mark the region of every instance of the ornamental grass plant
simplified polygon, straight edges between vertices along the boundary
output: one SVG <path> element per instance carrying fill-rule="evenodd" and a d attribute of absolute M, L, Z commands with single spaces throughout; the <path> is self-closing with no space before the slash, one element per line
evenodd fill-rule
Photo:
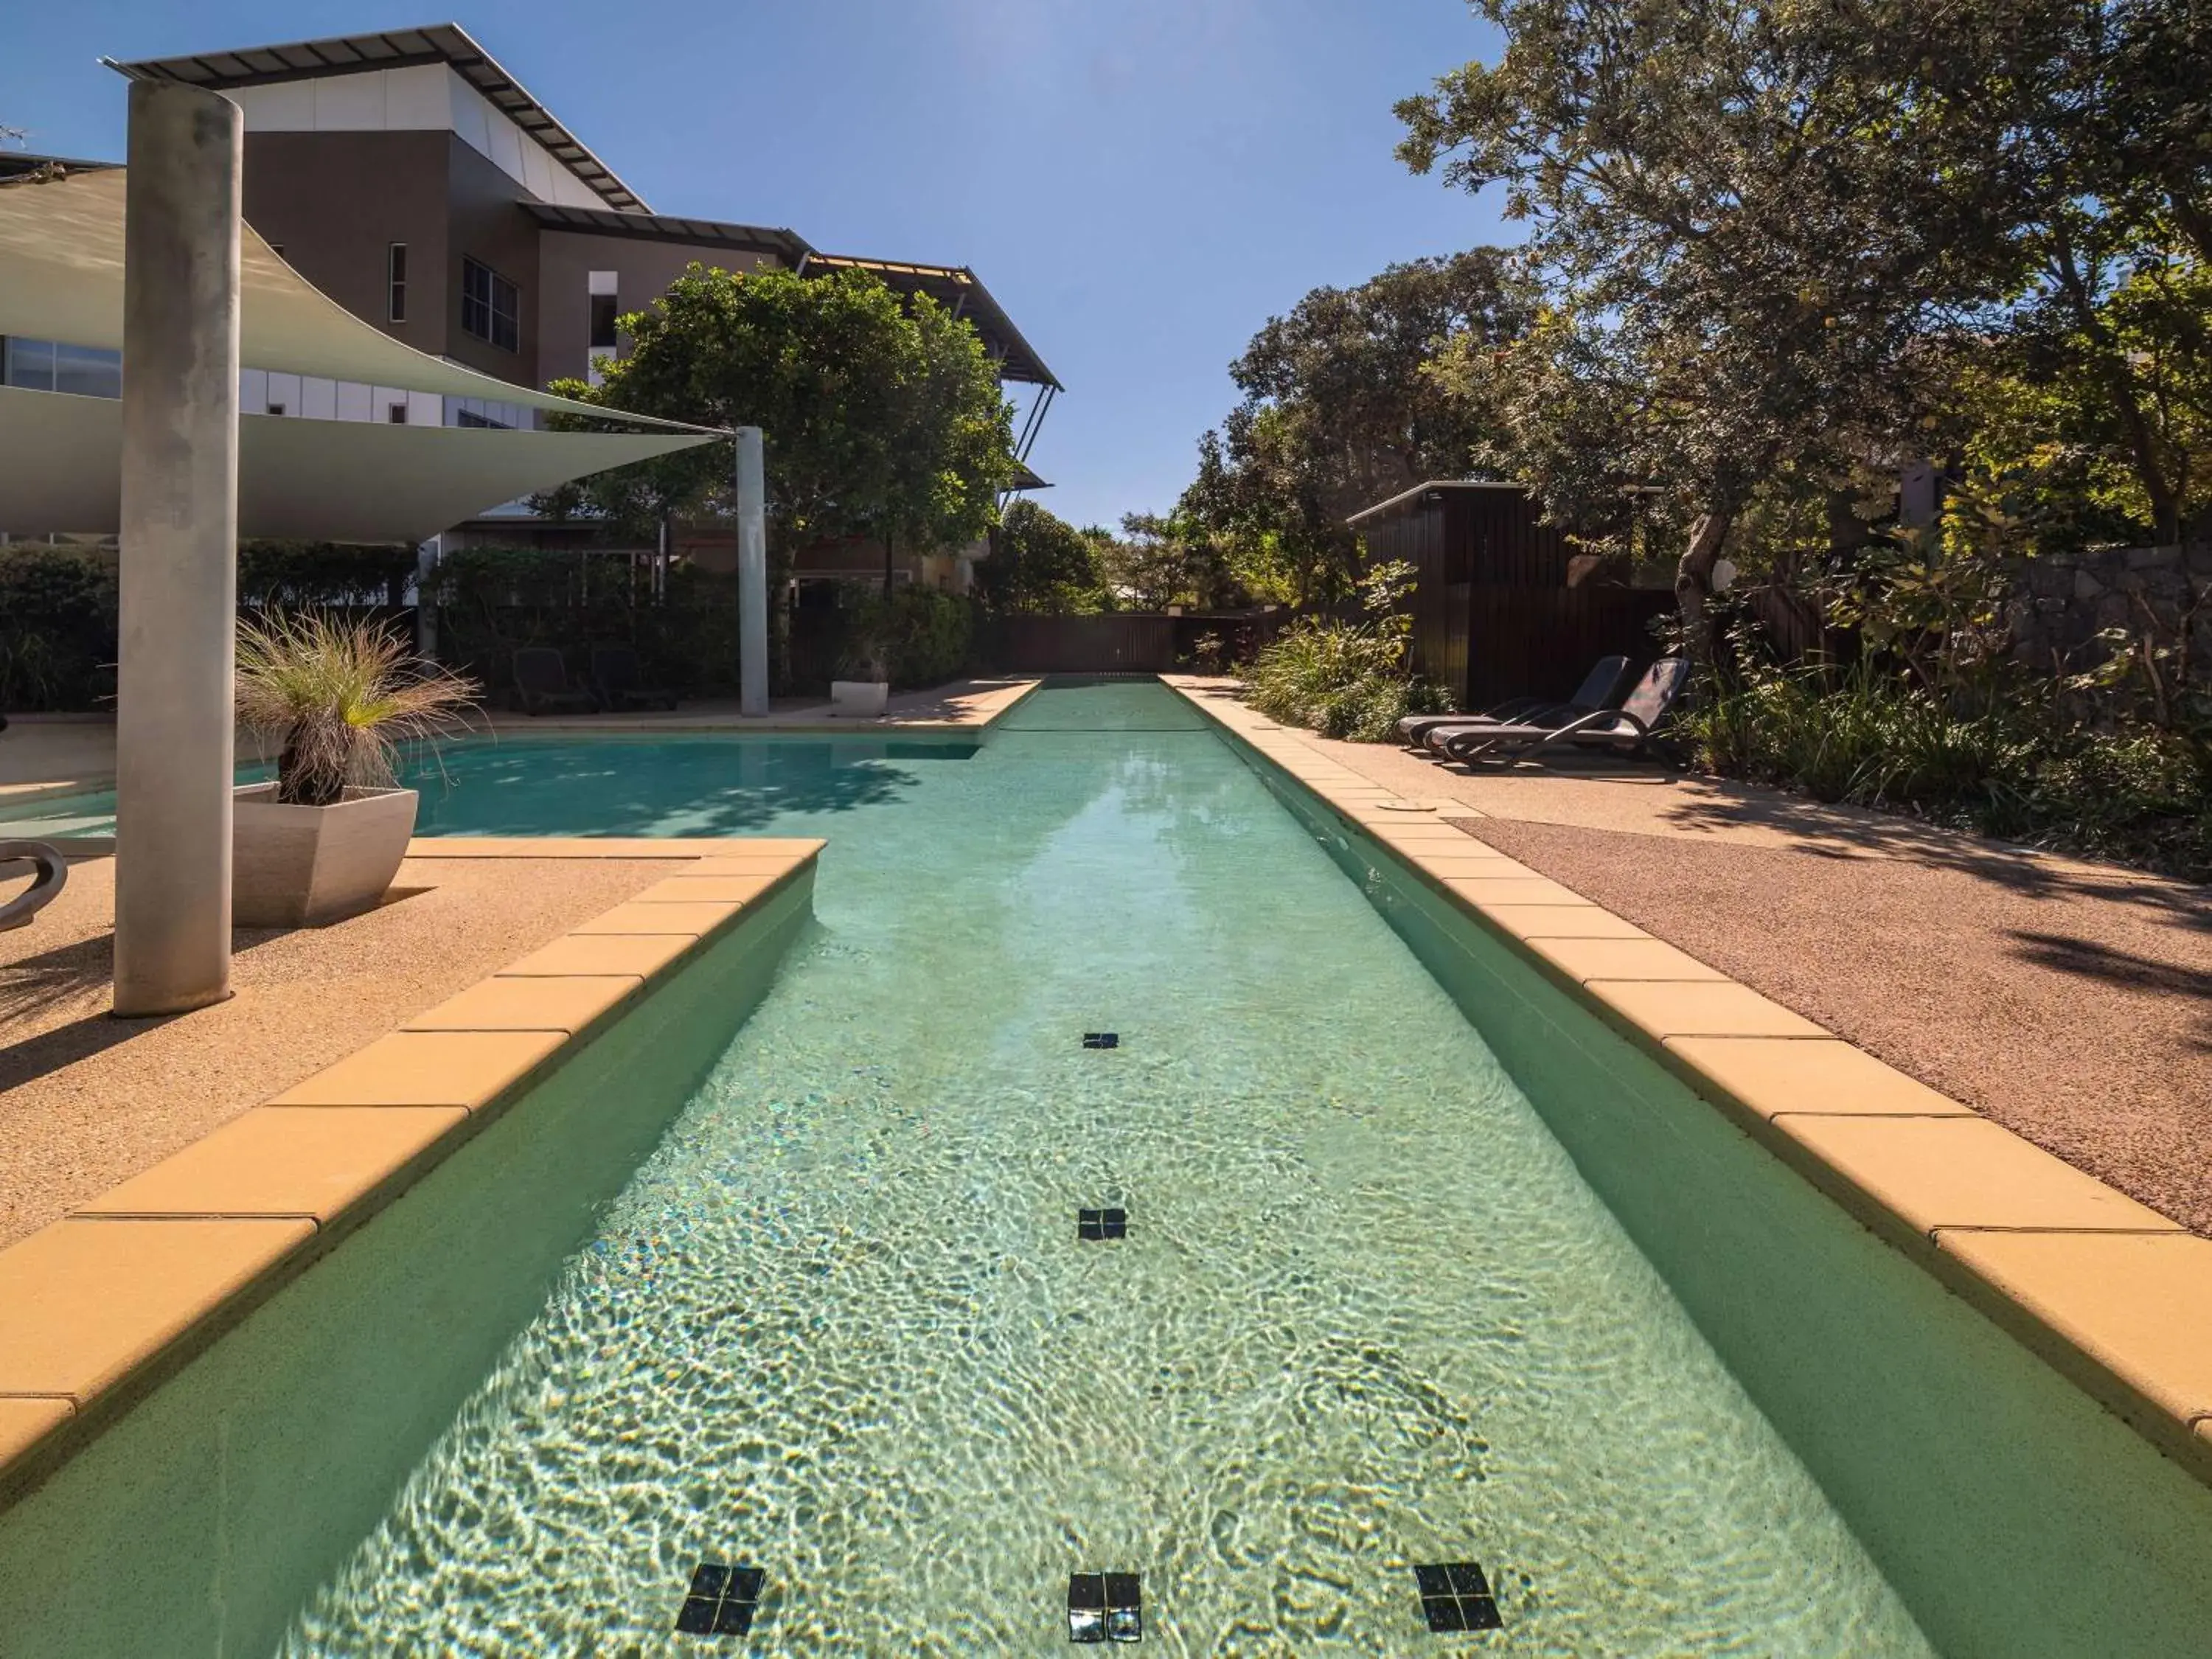
<path fill-rule="evenodd" d="M 476 683 L 418 657 L 390 625 L 312 611 L 271 613 L 258 623 L 240 622 L 237 635 L 235 706 L 242 725 L 278 744 L 277 804 L 326 806 L 343 800 L 346 788 L 392 787 L 398 745 L 459 729 L 481 693 Z"/>

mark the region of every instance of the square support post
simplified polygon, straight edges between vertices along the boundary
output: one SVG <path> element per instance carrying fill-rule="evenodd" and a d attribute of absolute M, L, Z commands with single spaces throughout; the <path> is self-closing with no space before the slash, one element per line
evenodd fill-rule
<path fill-rule="evenodd" d="M 134 82 L 130 90 L 126 205 L 121 475 L 114 1013 L 122 1016 L 167 1015 L 208 1006 L 229 995 L 240 334 L 241 109 L 222 96 L 178 83 Z"/>
<path fill-rule="evenodd" d="M 769 713 L 769 643 L 763 440 L 760 428 L 738 428 L 734 433 L 739 614 L 740 713 L 746 717 L 765 717 Z"/>

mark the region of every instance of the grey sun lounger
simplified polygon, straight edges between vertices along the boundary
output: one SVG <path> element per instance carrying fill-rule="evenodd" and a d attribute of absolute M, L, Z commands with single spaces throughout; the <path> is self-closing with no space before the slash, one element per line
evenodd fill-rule
<path fill-rule="evenodd" d="M 58 848 L 44 842 L 24 840 L 0 841 L 0 873 L 10 876 L 21 873 L 9 866 L 27 861 L 33 867 L 33 879 L 30 886 L 0 905 L 0 932 L 28 926 L 34 915 L 60 893 L 69 879 L 66 860 Z"/>
<path fill-rule="evenodd" d="M 524 647 L 514 651 L 513 659 L 515 695 L 523 711 L 532 716 L 569 709 L 594 713 L 599 706 L 599 698 L 591 690 L 571 685 L 559 650 L 550 647 Z"/>
<path fill-rule="evenodd" d="M 1532 758 L 1554 750 L 1601 750 L 1625 756 L 1640 753 L 1689 682 L 1690 665 L 1685 658 L 1666 658 L 1654 664 L 1617 709 L 1597 710 L 1557 726 L 1533 723 L 1471 727 L 1445 739 L 1441 747 L 1449 758 L 1469 763 Z"/>
<path fill-rule="evenodd" d="M 1515 724 L 1563 724 L 1583 714 L 1613 707 L 1628 671 L 1628 659 L 1620 654 L 1598 659 L 1572 696 L 1563 703 L 1533 696 L 1516 697 L 1483 712 L 1437 715 L 1409 715 L 1401 718 L 1396 727 L 1401 741 L 1413 749 L 1433 749 L 1432 735 L 1448 728 Z"/>

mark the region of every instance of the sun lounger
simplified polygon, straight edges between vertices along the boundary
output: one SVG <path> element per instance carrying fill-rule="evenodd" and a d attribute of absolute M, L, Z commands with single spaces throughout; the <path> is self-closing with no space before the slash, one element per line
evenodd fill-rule
<path fill-rule="evenodd" d="M 521 709 L 532 716 L 566 710 L 595 712 L 599 706 L 598 699 L 591 690 L 571 685 L 559 651 L 548 646 L 518 648 L 513 657 L 515 693 Z"/>
<path fill-rule="evenodd" d="M 1408 715 L 1401 719 L 1396 727 L 1401 741 L 1414 749 L 1432 748 L 1431 735 L 1448 727 L 1510 724 L 1563 724 L 1582 714 L 1612 707 L 1628 671 L 1628 658 L 1613 654 L 1598 659 L 1571 698 L 1559 704 L 1540 697 L 1520 696 L 1481 712 L 1440 715 Z"/>
<path fill-rule="evenodd" d="M 27 860 L 33 867 L 34 879 L 29 887 L 0 905 L 0 932 L 27 926 L 36 914 L 52 900 L 66 884 L 68 872 L 65 860 L 57 848 L 41 841 L 0 841 L 0 876 L 15 877 L 21 872 L 15 866 Z"/>
<path fill-rule="evenodd" d="M 627 708 L 661 708 L 674 710 L 678 702 L 674 691 L 645 684 L 637 651 L 627 645 L 593 646 L 590 654 L 592 683 L 605 707 L 611 710 Z"/>
<path fill-rule="evenodd" d="M 1449 758 L 1468 763 L 1531 758 L 1557 750 L 1599 750 L 1626 756 L 1641 752 L 1688 683 L 1691 667 L 1686 659 L 1668 658 L 1654 664 L 1617 709 L 1597 710 L 1559 726 L 1527 723 L 1469 728 L 1444 740 L 1442 748 Z"/>

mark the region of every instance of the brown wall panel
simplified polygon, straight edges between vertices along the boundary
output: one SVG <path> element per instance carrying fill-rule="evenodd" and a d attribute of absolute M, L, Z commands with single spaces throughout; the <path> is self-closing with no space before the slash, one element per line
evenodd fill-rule
<path fill-rule="evenodd" d="M 540 295 L 538 223 L 518 204 L 528 196 L 522 185 L 456 136 L 441 133 L 447 144 L 446 165 L 450 204 L 450 246 L 444 264 L 444 317 L 448 342 L 446 355 L 478 371 L 533 387 L 544 385 L 538 368 L 538 309 Z M 508 351 L 464 331 L 460 326 L 463 258 L 472 258 L 516 285 L 520 294 L 518 351 Z"/>
<path fill-rule="evenodd" d="M 447 355 L 446 274 L 448 250 L 447 155 L 452 136 L 443 131 L 265 132 L 246 134 L 243 165 L 243 209 L 246 220 L 307 280 L 349 309 L 411 347 L 434 355 Z M 407 321 L 395 325 L 388 319 L 388 246 L 395 241 L 409 246 Z"/>
<path fill-rule="evenodd" d="M 617 271 L 618 309 L 624 313 L 642 310 L 665 291 L 691 261 L 738 272 L 780 264 L 769 256 L 727 248 L 604 234 L 543 231 L 540 237 L 539 305 L 537 331 L 538 368 L 546 380 L 564 377 L 583 378 L 588 368 L 588 278 L 592 270 Z"/>

